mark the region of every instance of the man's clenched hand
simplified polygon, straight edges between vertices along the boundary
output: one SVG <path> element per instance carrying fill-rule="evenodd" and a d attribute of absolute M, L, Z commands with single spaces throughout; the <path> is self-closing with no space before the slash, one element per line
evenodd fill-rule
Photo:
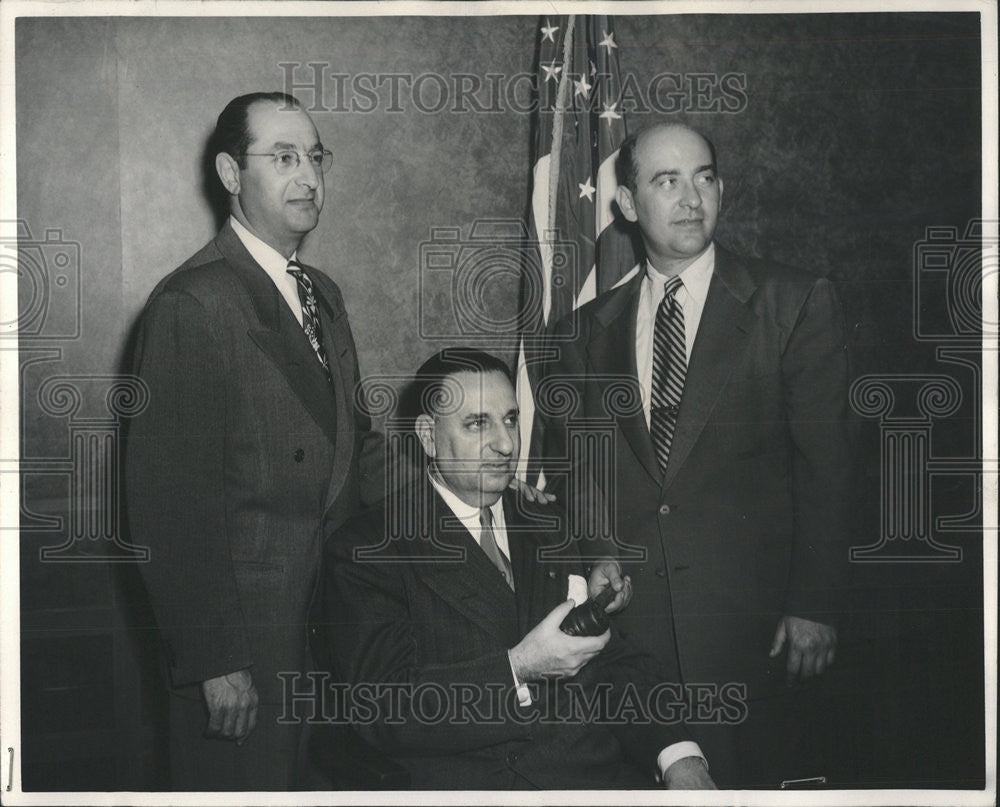
<path fill-rule="evenodd" d="M 588 594 L 591 599 L 595 599 L 600 592 L 610 585 L 617 593 L 613 601 L 604 609 L 609 614 L 625 608 L 629 603 L 632 597 L 631 578 L 627 575 L 623 576 L 620 564 L 616 559 L 607 558 L 598 561 L 592 566 L 588 581 Z"/>
<path fill-rule="evenodd" d="M 822 674 L 826 668 L 833 663 L 837 642 L 837 630 L 831 626 L 798 617 L 786 615 L 779 620 L 769 656 L 773 658 L 777 656 L 787 641 L 788 651 L 786 667 L 787 682 L 790 686 L 798 680 Z"/>
<path fill-rule="evenodd" d="M 518 680 L 525 682 L 538 680 L 544 677 L 574 677 L 584 665 L 603 650 L 610 638 L 610 630 L 597 637 L 576 637 L 567 635 L 560 630 L 560 624 L 574 606 L 574 600 L 568 600 L 556 607 L 521 640 L 509 653 L 511 662 Z"/>
<path fill-rule="evenodd" d="M 257 718 L 258 696 L 249 670 L 242 670 L 207 680 L 202 683 L 202 691 L 209 714 L 206 736 L 235 741 L 240 746 L 255 728 Z"/>

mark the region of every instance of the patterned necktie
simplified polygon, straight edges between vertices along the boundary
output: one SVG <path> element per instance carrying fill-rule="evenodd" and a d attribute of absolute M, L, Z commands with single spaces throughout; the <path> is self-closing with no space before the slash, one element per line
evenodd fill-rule
<path fill-rule="evenodd" d="M 650 419 L 650 433 L 661 472 L 665 472 L 682 394 L 686 371 L 685 331 L 683 309 L 676 300 L 676 294 L 683 285 L 680 276 L 673 276 L 664 284 L 664 296 L 657 310 L 654 332 Z"/>
<path fill-rule="evenodd" d="M 513 590 L 514 585 L 511 565 L 507 557 L 500 549 L 496 541 L 492 526 L 493 520 L 491 509 L 487 507 L 483 507 L 480 512 L 481 531 L 480 536 L 480 546 L 491 561 L 502 574 L 507 585 Z"/>
<path fill-rule="evenodd" d="M 298 262 L 291 260 L 288 264 L 287 272 L 295 278 L 297 284 L 302 313 L 303 329 L 318 359 L 322 365 L 329 381 L 331 377 L 328 358 L 323 343 L 322 328 L 312 281 Z"/>

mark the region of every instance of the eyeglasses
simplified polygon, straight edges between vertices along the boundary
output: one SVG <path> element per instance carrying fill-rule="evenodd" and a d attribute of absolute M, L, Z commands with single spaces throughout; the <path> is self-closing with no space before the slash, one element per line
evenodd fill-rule
<path fill-rule="evenodd" d="M 282 175 L 290 174 L 299 168 L 301 161 L 300 152 L 290 149 L 283 149 L 272 153 L 245 153 L 244 156 L 265 156 L 273 158 L 273 163 L 277 172 Z M 326 173 L 332 165 L 333 155 L 331 151 L 316 149 L 303 155 L 314 170 L 321 173 Z"/>

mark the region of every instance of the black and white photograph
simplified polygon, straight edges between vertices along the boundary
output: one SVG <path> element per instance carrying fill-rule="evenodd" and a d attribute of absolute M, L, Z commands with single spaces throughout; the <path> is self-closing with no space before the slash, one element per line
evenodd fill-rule
<path fill-rule="evenodd" d="M 997 6 L 992 0 L 835 2 L 127 2 L 9 0 L 0 7 L 0 798 L 7 804 L 513 804 L 996 805 L 998 397 Z"/>

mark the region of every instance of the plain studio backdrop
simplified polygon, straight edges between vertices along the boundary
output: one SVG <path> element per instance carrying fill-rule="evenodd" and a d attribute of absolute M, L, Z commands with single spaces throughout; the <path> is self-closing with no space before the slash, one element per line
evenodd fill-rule
<path fill-rule="evenodd" d="M 21 336 L 22 459 L 36 458 L 39 471 L 24 473 L 21 549 L 23 785 L 25 789 L 156 789 L 163 784 L 163 731 L 155 630 L 129 564 L 40 562 L 39 549 L 63 543 L 67 531 L 45 526 L 44 516 L 68 517 L 72 495 L 65 475 L 44 472 L 45 461 L 68 457 L 70 416 L 39 405 L 39 389 L 54 376 L 110 377 L 125 370 L 131 330 L 153 285 L 211 238 L 218 225 L 204 190 L 202 154 L 217 115 L 232 97 L 256 90 L 291 90 L 302 99 L 334 157 L 319 225 L 305 241 L 301 257 L 328 273 L 342 288 L 364 376 L 405 376 L 442 343 L 454 307 L 445 283 L 431 289 L 419 254 L 435 228 L 457 228 L 464 239 L 478 219 L 519 220 L 528 208 L 532 124 L 527 76 L 535 74 L 536 16 L 497 17 L 19 19 L 16 30 L 18 216 L 37 256 L 69 244 L 71 281 L 49 313 L 49 325 L 66 333 L 55 341 Z M 725 191 L 718 241 L 739 251 L 792 263 L 836 280 L 857 358 L 856 373 L 926 372 L 952 376 L 964 392 L 960 409 L 933 425 L 936 457 L 975 457 L 976 374 L 935 360 L 935 342 L 914 339 L 914 305 L 942 306 L 941 297 L 916 286 L 915 248 L 931 226 L 964 228 L 981 213 L 980 32 L 978 14 L 697 15 L 614 18 L 621 65 L 642 93 L 663 73 L 678 74 L 676 111 L 629 114 L 629 129 L 660 119 L 682 120 L 706 131 L 717 147 Z M 832 708 L 824 772 L 839 786 L 980 787 L 983 775 L 982 558 L 980 534 L 974 519 L 946 540 L 965 549 L 962 563 L 857 567 L 855 607 L 847 617 L 838 664 L 826 677 Z M 864 422 L 857 546 L 874 542 L 879 532 L 879 429 L 869 418 Z M 934 516 L 975 510 L 974 479 L 958 475 L 935 483 Z M 513 321 L 519 287 L 514 273 L 501 273 L 485 288 L 484 307 L 499 321 Z M 726 112 L 692 94 L 696 74 L 708 75 L 709 100 L 724 75 L 736 76 Z M 388 78 L 366 97 L 359 74 L 403 75 L 394 105 Z M 459 74 L 472 74 L 482 83 L 473 100 L 455 94 Z M 22 307 L 33 300 L 32 279 L 22 277 Z M 511 342 L 496 345 L 511 359 Z"/>

